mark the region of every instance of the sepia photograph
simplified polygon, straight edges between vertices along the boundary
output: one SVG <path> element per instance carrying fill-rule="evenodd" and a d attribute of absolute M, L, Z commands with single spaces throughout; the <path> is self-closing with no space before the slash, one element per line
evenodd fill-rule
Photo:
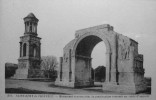
<path fill-rule="evenodd" d="M 156 100 L 156 94 L 155 80 L 156 64 L 156 1 L 154 0 L 0 0 L 0 69 L 0 75 L 1 83 L 0 88 L 0 93 L 2 100 L 9 99 L 68 99 L 133 99 Z"/>

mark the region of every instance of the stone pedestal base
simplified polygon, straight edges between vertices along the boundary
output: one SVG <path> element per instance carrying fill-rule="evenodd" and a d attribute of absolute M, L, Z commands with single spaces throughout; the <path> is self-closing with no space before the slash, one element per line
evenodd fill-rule
<path fill-rule="evenodd" d="M 42 71 L 39 69 L 17 69 L 15 75 L 11 78 L 18 79 L 22 79 L 35 78 L 44 78 L 44 76 L 43 71 Z"/>
<path fill-rule="evenodd" d="M 28 77 L 28 69 L 17 69 L 16 72 L 12 78 L 17 79 L 27 79 Z"/>
<path fill-rule="evenodd" d="M 102 88 L 104 92 L 105 91 L 111 91 L 116 92 L 129 93 L 135 94 L 141 92 L 145 91 L 147 88 L 147 86 L 142 84 L 138 85 L 132 84 L 127 85 L 129 84 L 125 85 L 120 85 L 109 83 L 104 83 Z"/>

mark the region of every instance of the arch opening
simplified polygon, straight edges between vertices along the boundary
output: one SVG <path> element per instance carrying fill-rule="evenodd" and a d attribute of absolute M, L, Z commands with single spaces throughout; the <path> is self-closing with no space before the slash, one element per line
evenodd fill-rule
<path fill-rule="evenodd" d="M 24 43 L 23 48 L 23 55 L 25 58 L 26 54 L 26 45 L 27 47 L 26 43 Z"/>
<path fill-rule="evenodd" d="M 102 42 L 97 43 L 93 49 L 92 53 L 91 54 L 92 60 L 91 64 L 92 62 L 92 69 L 91 71 L 92 75 L 91 73 L 92 78 L 94 81 L 94 85 L 98 85 L 102 83 L 103 82 L 105 82 L 106 78 L 106 48 L 105 43 L 101 41 Z"/>
<path fill-rule="evenodd" d="M 76 81 L 80 83 L 82 82 L 84 82 L 81 84 L 85 85 L 84 84 L 85 81 L 87 86 L 92 85 L 94 85 L 94 81 L 95 81 L 92 75 L 92 63 L 94 58 L 92 58 L 92 53 L 94 49 L 96 46 L 97 45 L 101 42 L 102 44 L 105 48 L 105 50 L 100 54 L 104 54 L 102 55 L 106 57 L 102 57 L 106 59 L 102 59 L 103 63 L 104 61 L 105 63 L 107 58 L 105 52 L 106 54 L 106 46 L 104 42 L 100 37 L 94 35 L 90 35 L 84 38 L 78 43 L 75 54 L 76 54 L 75 66 L 76 68 L 75 67 L 76 71 L 75 69 L 76 73 Z M 106 68 L 104 73 L 102 73 L 105 77 L 104 81 L 105 79 L 106 81 Z M 88 81 L 89 83 L 89 84 L 87 83 Z M 106 67 L 106 62 L 105 65 Z M 107 49 L 108 51 L 108 48 Z"/>
<path fill-rule="evenodd" d="M 33 57 L 36 57 L 37 55 L 37 46 L 35 45 L 33 45 Z"/>
<path fill-rule="evenodd" d="M 91 55 L 92 51 L 96 44 L 97 44 L 102 41 L 102 39 L 96 36 L 90 35 L 92 36 L 88 36 L 81 40 L 76 49 L 76 55 L 84 56 L 87 57 L 91 57 Z"/>

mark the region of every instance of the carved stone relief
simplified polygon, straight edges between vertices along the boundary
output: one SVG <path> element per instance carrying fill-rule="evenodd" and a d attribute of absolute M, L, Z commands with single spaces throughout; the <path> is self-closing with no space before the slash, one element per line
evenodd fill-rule
<path fill-rule="evenodd" d="M 20 62 L 22 63 L 19 63 L 20 68 L 22 69 L 26 68 L 26 63 Z"/>
<path fill-rule="evenodd" d="M 119 36 L 118 43 L 119 43 L 118 46 L 119 44 L 118 49 L 119 58 L 122 59 L 129 59 L 130 48 L 129 41 L 128 41 L 123 38 L 120 38 Z"/>

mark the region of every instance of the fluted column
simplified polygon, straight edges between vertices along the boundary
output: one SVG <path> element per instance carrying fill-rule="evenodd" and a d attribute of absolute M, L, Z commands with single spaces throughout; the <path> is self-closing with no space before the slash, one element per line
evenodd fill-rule
<path fill-rule="evenodd" d="M 26 57 L 29 57 L 29 43 L 27 43 L 26 46 Z"/>
<path fill-rule="evenodd" d="M 107 60 L 105 61 L 107 62 L 106 65 L 106 82 L 109 82 L 110 80 L 110 76 L 111 72 L 110 74 L 111 68 L 110 70 L 111 66 L 111 53 L 109 52 L 107 52 L 106 55 Z"/>
<path fill-rule="evenodd" d="M 113 46 L 112 54 L 111 58 L 112 56 L 112 60 L 111 73 L 111 82 L 114 84 L 116 84 L 117 80 L 117 35 L 114 35 L 113 44 L 114 48 Z"/>

